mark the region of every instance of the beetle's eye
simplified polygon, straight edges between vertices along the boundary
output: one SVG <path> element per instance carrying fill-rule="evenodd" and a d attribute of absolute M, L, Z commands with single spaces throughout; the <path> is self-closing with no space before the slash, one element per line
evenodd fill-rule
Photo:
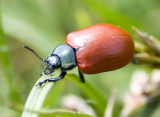
<path fill-rule="evenodd" d="M 52 56 L 50 56 L 47 58 L 47 62 L 49 69 L 56 69 L 60 68 L 61 62 L 60 63 L 60 58 L 56 55 Z"/>

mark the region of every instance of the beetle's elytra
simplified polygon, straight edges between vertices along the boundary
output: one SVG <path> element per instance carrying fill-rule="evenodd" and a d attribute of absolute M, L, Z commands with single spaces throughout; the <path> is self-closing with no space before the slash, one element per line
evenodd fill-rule
<path fill-rule="evenodd" d="M 58 78 L 53 78 L 47 79 L 39 83 L 38 85 L 41 85 L 47 81 L 49 81 L 53 82 L 61 79 L 65 76 L 67 71 L 72 69 L 77 66 L 78 66 L 79 70 L 79 74 L 82 81 L 84 82 L 84 80 L 83 73 L 90 74 L 94 74 L 109 71 L 118 69 L 126 65 L 132 60 L 134 52 L 134 44 L 132 39 L 128 32 L 127 32 L 121 28 L 110 24 L 97 24 L 80 30 L 72 32 L 67 35 L 65 40 L 67 44 L 62 44 L 56 47 L 51 54 L 46 60 L 40 58 L 35 52 L 35 51 L 30 48 L 26 46 L 23 46 L 28 49 L 38 56 L 47 66 L 44 72 L 42 73 L 46 74 L 50 74 L 56 69 L 60 68 L 62 72 Z"/>
<path fill-rule="evenodd" d="M 122 67 L 132 60 L 134 51 L 134 46 L 133 42 L 129 33 L 118 27 L 110 24 L 97 24 L 78 31 L 72 32 L 71 33 L 67 35 L 66 40 L 67 44 L 71 46 L 73 48 L 78 48 L 78 50 L 76 53 L 77 66 L 79 67 L 80 71 L 81 71 L 87 74 L 92 74 L 109 71 L 117 69 Z"/>

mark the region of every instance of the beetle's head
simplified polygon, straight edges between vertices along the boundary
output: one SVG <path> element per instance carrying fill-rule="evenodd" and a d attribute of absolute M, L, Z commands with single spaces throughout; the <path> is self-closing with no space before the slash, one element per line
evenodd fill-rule
<path fill-rule="evenodd" d="M 56 69 L 60 68 L 61 64 L 60 57 L 56 55 L 50 55 L 52 56 L 48 56 L 48 57 L 44 62 L 47 66 L 44 72 L 44 74 L 50 74 L 51 73 Z"/>
<path fill-rule="evenodd" d="M 47 66 L 42 74 L 45 73 L 43 74 L 47 74 L 47 75 L 52 73 L 53 72 L 55 71 L 53 70 L 60 68 L 61 64 L 60 57 L 54 54 L 50 56 L 48 56 L 48 58 L 46 60 L 41 58 L 34 50 L 29 47 L 25 45 L 23 47 L 29 50 L 36 55 L 39 59 L 43 61 L 43 64 L 44 62 Z"/>

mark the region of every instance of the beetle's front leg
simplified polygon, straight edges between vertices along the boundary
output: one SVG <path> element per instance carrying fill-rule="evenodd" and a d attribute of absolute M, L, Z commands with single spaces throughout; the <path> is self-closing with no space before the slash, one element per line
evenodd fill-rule
<path fill-rule="evenodd" d="M 64 77 L 66 74 L 66 72 L 61 72 L 60 76 L 57 78 L 50 78 L 46 79 L 41 82 L 40 82 L 35 86 L 40 86 L 48 81 L 49 82 L 54 82 L 64 78 Z"/>

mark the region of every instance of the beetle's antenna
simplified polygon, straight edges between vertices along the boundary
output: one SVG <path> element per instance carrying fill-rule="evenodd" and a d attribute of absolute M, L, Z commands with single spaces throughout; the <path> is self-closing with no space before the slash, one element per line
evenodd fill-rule
<path fill-rule="evenodd" d="M 23 45 L 23 47 L 29 50 L 33 53 L 41 60 L 44 62 L 47 60 L 41 58 L 34 50 L 29 47 L 25 45 Z"/>

